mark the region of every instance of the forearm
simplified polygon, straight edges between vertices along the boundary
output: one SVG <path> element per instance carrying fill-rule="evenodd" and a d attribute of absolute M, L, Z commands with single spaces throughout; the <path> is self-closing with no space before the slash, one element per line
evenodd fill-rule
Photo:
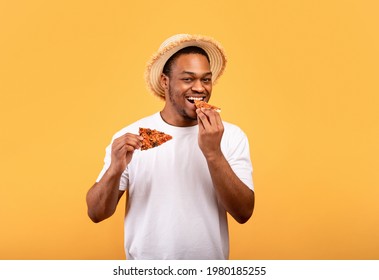
<path fill-rule="evenodd" d="M 100 181 L 94 184 L 87 194 L 86 198 L 88 210 L 88 214 L 92 221 L 97 223 L 113 215 L 116 209 L 120 197 L 119 184 L 121 175 L 120 173 L 112 172 L 109 168 Z"/>
<path fill-rule="evenodd" d="M 217 196 L 220 203 L 231 216 L 239 223 L 245 223 L 252 215 L 254 207 L 254 192 L 247 187 L 236 175 L 221 152 L 216 156 L 207 158 L 208 166 Z"/>

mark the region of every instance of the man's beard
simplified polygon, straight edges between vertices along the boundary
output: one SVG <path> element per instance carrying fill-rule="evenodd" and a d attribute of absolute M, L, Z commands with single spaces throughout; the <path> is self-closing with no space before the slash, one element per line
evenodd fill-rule
<path fill-rule="evenodd" d="M 179 114 L 180 115 L 185 119 L 188 120 L 192 121 L 197 120 L 197 116 L 193 117 L 189 116 L 186 112 L 184 108 L 177 104 L 174 97 L 175 94 L 172 89 L 171 85 L 169 85 L 168 91 L 169 99 L 171 103 Z M 185 100 L 184 102 L 186 102 Z"/>

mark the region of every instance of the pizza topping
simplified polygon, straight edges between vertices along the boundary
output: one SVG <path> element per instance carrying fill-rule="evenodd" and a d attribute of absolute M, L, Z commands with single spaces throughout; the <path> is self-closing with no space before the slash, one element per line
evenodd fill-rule
<path fill-rule="evenodd" d="M 145 150 L 156 147 L 172 139 L 172 136 L 156 130 L 155 129 L 143 128 L 139 127 L 139 135 L 143 137 L 142 146 L 141 145 L 141 150 Z"/>
<path fill-rule="evenodd" d="M 194 103 L 197 108 L 203 108 L 212 109 L 216 111 L 217 112 L 221 112 L 221 108 L 215 106 L 207 103 L 207 102 L 200 100 L 195 100 Z"/>

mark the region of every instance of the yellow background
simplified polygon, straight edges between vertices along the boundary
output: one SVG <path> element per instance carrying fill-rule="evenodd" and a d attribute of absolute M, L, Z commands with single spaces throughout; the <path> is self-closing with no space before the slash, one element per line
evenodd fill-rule
<path fill-rule="evenodd" d="M 85 194 L 96 178 L 102 166 L 105 148 L 114 133 L 125 125 L 161 109 L 164 104 L 147 93 L 143 78 L 145 63 L 164 39 L 176 33 L 197 33 L 211 36 L 223 43 L 229 59 L 226 72 L 214 89 L 212 101 L 223 108 L 222 119 L 239 125 L 247 134 L 250 140 L 256 190 L 256 208 L 253 218 L 243 226 L 230 221 L 231 259 L 379 259 L 379 150 L 378 146 L 379 66 L 379 6 L 375 0 L 265 1 L 250 0 L 240 1 L 125 1 L 51 1 L 47 0 L 19 1 L 0 1 L 0 121 L 1 127 L 0 150 L 0 259 L 123 259 L 123 205 L 119 206 L 115 216 L 99 224 L 92 224 L 86 214 Z"/>

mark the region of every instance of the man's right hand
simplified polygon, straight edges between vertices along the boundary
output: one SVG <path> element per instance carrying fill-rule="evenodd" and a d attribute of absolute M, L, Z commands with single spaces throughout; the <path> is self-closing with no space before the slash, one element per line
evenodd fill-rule
<path fill-rule="evenodd" d="M 111 159 L 111 164 L 108 170 L 117 174 L 121 174 L 125 170 L 127 166 L 130 162 L 132 158 L 133 154 L 135 150 L 140 148 L 142 144 L 143 137 L 135 134 L 127 133 L 115 139 L 112 144 Z"/>

